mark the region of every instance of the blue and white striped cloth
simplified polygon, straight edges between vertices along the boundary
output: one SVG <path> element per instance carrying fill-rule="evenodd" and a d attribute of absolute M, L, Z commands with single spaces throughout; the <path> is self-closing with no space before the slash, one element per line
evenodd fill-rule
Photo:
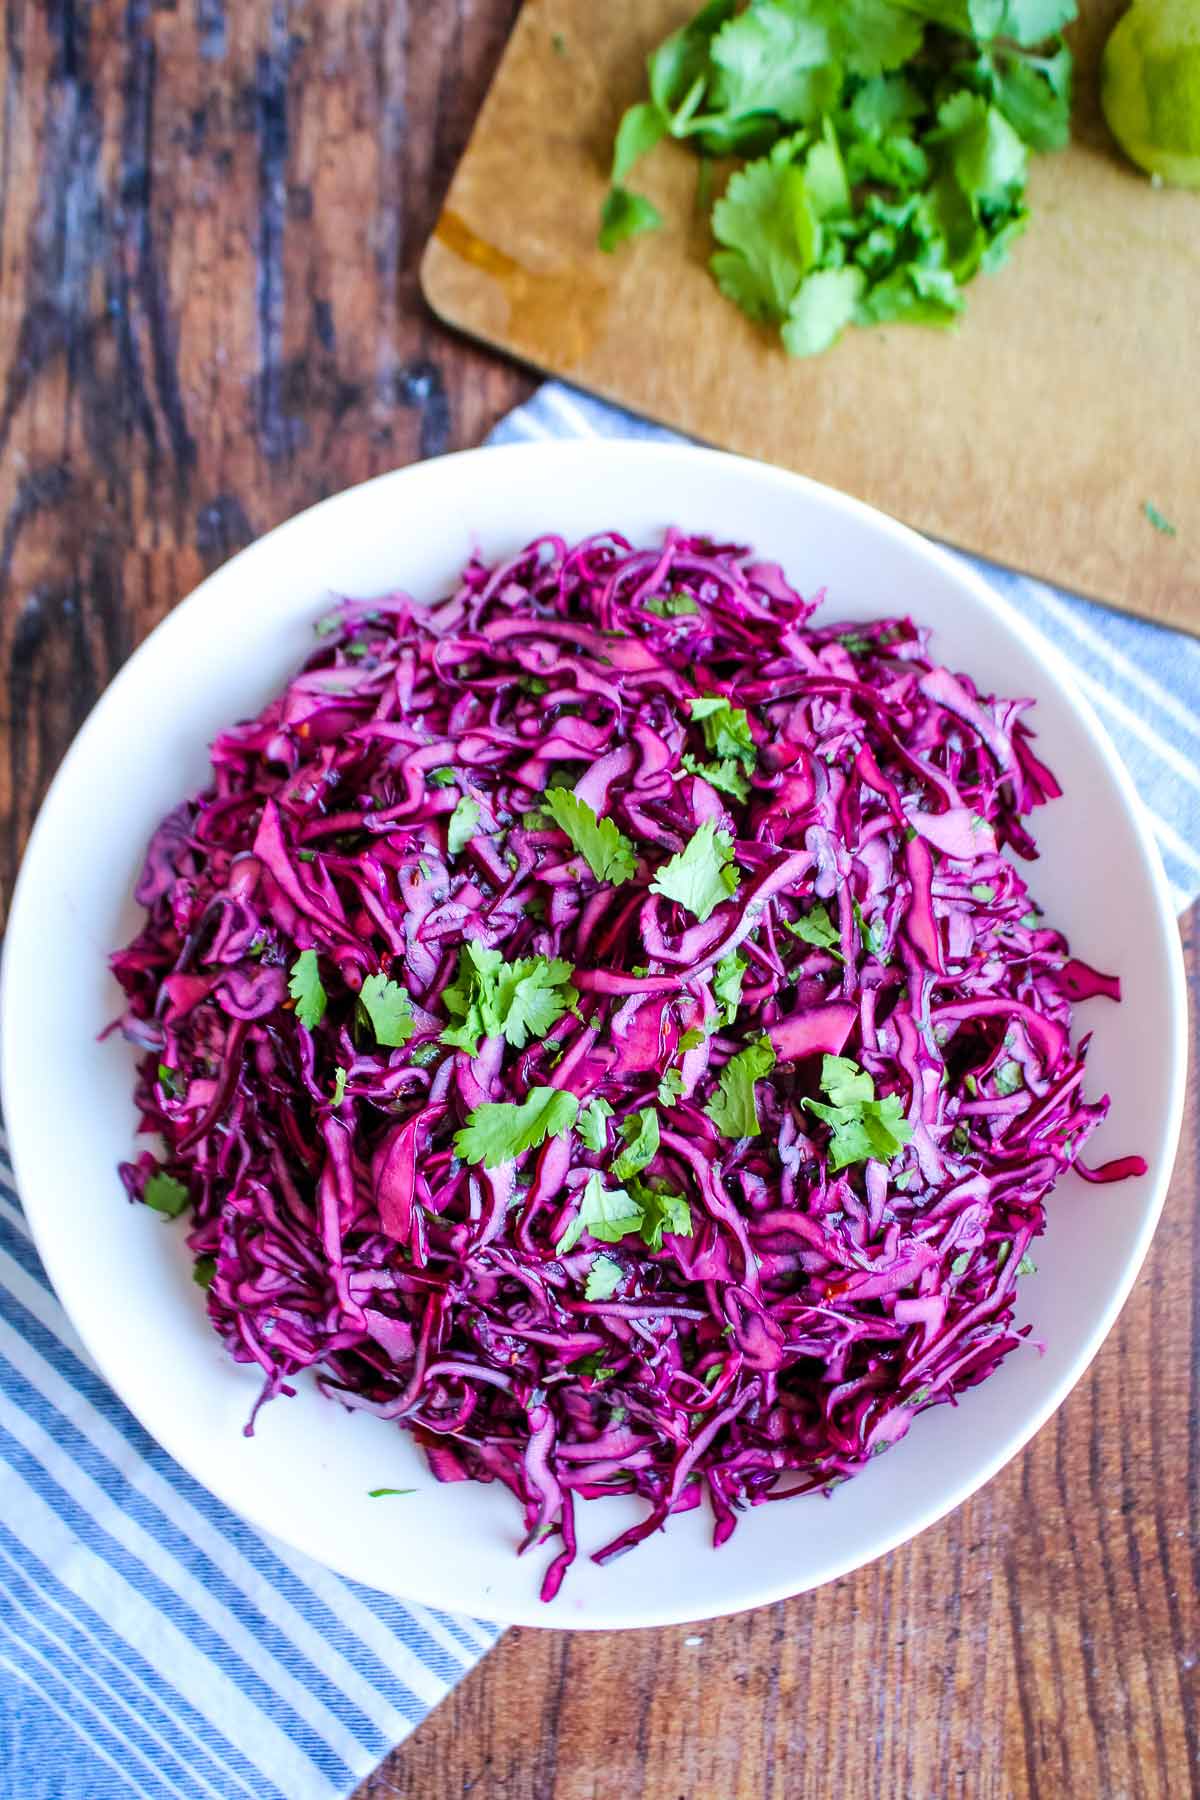
<path fill-rule="evenodd" d="M 332 1574 L 239 1522 L 164 1454 L 99 1378 L 53 1295 L 29 1238 L 0 1138 L 0 1800 L 324 1800 L 349 1793 L 385 1752 L 413 1728 L 499 1636 L 498 1627 L 398 1603 Z M 1120 748 L 1150 809 L 1179 908 L 1200 891 L 1200 644 L 987 566 L 984 571 L 1066 652 Z M 499 426 L 493 440 L 580 435 L 670 435 L 553 384 Z"/>

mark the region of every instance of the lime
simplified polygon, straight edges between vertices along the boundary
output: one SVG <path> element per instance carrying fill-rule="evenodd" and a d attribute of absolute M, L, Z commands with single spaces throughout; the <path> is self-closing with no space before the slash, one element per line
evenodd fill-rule
<path fill-rule="evenodd" d="M 1101 102 L 1108 126 L 1126 154 L 1146 171 L 1173 185 L 1200 188 L 1200 0 L 1137 0 L 1112 31 L 1104 52 L 1101 71 Z"/>

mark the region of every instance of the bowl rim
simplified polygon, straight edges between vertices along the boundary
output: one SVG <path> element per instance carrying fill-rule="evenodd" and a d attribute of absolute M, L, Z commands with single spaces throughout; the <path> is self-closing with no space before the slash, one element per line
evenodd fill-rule
<path fill-rule="evenodd" d="M 1186 973 L 1178 924 L 1150 820 L 1124 762 L 1062 653 L 976 570 L 943 547 L 871 505 L 807 476 L 743 456 L 687 443 L 631 438 L 595 437 L 480 446 L 392 469 L 341 490 L 278 523 L 211 572 L 144 637 L 98 697 L 73 738 L 41 802 L 14 885 L 0 968 L 0 1094 L 13 1093 L 18 1041 L 10 970 L 23 937 L 43 844 L 52 840 L 57 796 L 73 782 L 103 716 L 120 705 L 127 674 L 149 645 L 169 639 L 215 589 L 237 581 L 241 567 L 313 526 L 350 497 L 387 489 L 433 467 L 454 466 L 468 487 L 474 470 L 502 461 L 515 463 L 616 461 L 704 463 L 754 473 L 755 479 L 842 512 L 852 528 L 893 538 L 938 568 L 1006 631 L 1032 646 L 1066 705 L 1085 727 L 1091 751 L 1102 761 L 1127 811 L 1144 858 L 1155 902 L 1155 923 L 1165 951 L 1171 1044 L 1169 1092 L 1163 1114 L 1165 1153 L 1125 1268 L 1076 1354 L 1037 1406 L 1019 1419 L 993 1456 L 930 1500 L 917 1521 L 877 1535 L 864 1555 L 851 1550 L 832 1558 L 817 1577 L 768 1577 L 734 1604 L 657 1605 L 652 1617 L 632 1621 L 620 1610 L 590 1604 L 586 1617 L 572 1617 L 540 1602 L 531 1579 L 529 1603 L 468 1610 L 501 1623 L 556 1630 L 650 1629 L 732 1615 L 794 1596 L 855 1572 L 910 1541 L 963 1504 L 1023 1450 L 1080 1381 L 1113 1327 L 1143 1264 L 1170 1187 L 1182 1125 L 1188 1062 Z M 113 1375 L 103 1335 L 82 1324 L 65 1296 L 74 1286 L 63 1235 L 52 1230 L 49 1210 L 22 1197 L 37 1190 L 33 1136 L 19 1113 L 5 1119 L 16 1189 L 39 1255 L 67 1317 L 109 1388 L 171 1457 L 238 1518 L 344 1577 L 407 1601 L 436 1608 L 457 1607 L 433 1581 L 407 1580 L 403 1589 L 380 1585 L 352 1557 L 298 1532 L 286 1532 L 244 1500 L 228 1498 L 225 1478 L 204 1467 L 173 1418 L 146 1417 Z"/>

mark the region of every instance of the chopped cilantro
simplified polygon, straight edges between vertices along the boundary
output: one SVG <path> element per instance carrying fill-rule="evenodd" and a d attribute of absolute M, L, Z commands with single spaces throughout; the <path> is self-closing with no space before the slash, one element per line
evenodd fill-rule
<path fill-rule="evenodd" d="M 884 964 L 891 960 L 884 952 L 883 945 L 886 940 L 886 930 L 882 920 L 876 920 L 868 925 L 858 900 L 852 900 L 852 909 L 864 951 Z"/>
<path fill-rule="evenodd" d="M 621 186 L 613 186 L 606 197 L 602 210 L 598 244 L 603 251 L 611 253 L 623 243 L 636 236 L 659 228 L 662 224 L 662 217 L 656 206 L 646 197 Z"/>
<path fill-rule="evenodd" d="M 179 1098 L 183 1090 L 182 1080 L 179 1073 L 165 1064 L 159 1063 L 157 1072 L 159 1082 L 166 1094 L 171 1098 Z"/>
<path fill-rule="evenodd" d="M 300 1024 L 310 1031 L 315 1029 L 323 1017 L 327 1006 L 327 996 L 320 978 L 316 951 L 310 948 L 302 951 L 291 967 L 289 978 L 289 992 L 295 1003 L 295 1014 Z"/>
<path fill-rule="evenodd" d="M 703 762 L 686 752 L 681 759 L 687 771 L 705 780 L 713 787 L 728 794 L 744 803 L 750 796 L 750 786 L 738 762 L 731 757 L 718 762 Z"/>
<path fill-rule="evenodd" d="M 983 883 L 972 884 L 970 891 L 973 899 L 983 904 L 989 903 L 995 899 L 995 889 L 991 884 Z"/>
<path fill-rule="evenodd" d="M 410 1495 L 418 1491 L 414 1488 L 381 1487 L 368 1491 L 368 1497 L 372 1498 L 389 1497 L 398 1497 Z"/>
<path fill-rule="evenodd" d="M 624 1271 L 618 1261 L 598 1253 L 593 1259 L 585 1283 L 585 1298 L 591 1302 L 599 1302 L 611 1297 L 623 1278 Z"/>
<path fill-rule="evenodd" d="M 954 1258 L 950 1265 L 951 1273 L 955 1275 L 961 1275 L 966 1271 L 971 1260 L 971 1252 L 962 1252 Z"/>
<path fill-rule="evenodd" d="M 728 954 L 717 963 L 713 977 L 712 987 L 713 997 L 721 1008 L 721 1022 L 727 1027 L 734 1023 L 740 1004 L 743 979 L 748 963 L 736 950 Z M 684 1045 L 681 1038 L 680 1048 L 692 1047 Z"/>
<path fill-rule="evenodd" d="M 359 1004 L 369 1020 L 379 1044 L 388 1047 L 396 1047 L 404 1044 L 413 1034 L 416 1028 L 411 999 L 406 990 L 398 983 L 387 978 L 381 973 L 374 973 L 363 981 L 359 996 Z"/>
<path fill-rule="evenodd" d="M 704 1109 L 725 1137 L 736 1140 L 757 1134 L 761 1128 L 757 1109 L 755 1092 L 756 1082 L 774 1069 L 776 1057 L 769 1041 L 765 1036 L 728 1059 L 718 1078 L 718 1091 Z"/>
<path fill-rule="evenodd" d="M 493 1168 L 513 1159 L 529 1149 L 540 1147 L 548 1137 L 564 1135 L 574 1125 L 578 1112 L 578 1100 L 573 1094 L 549 1087 L 534 1087 L 522 1103 L 486 1103 L 476 1108 L 454 1138 L 456 1153 L 465 1161 Z"/>
<path fill-rule="evenodd" d="M 579 1199 L 578 1209 L 575 1216 L 566 1227 L 556 1246 L 556 1255 L 566 1255 L 579 1241 L 585 1232 L 598 1241 L 615 1243 L 625 1236 L 640 1231 L 643 1209 L 624 1188 L 606 1189 L 599 1171 L 592 1171 Z"/>
<path fill-rule="evenodd" d="M 668 1109 L 674 1106 L 682 1096 L 683 1088 L 683 1076 L 680 1070 L 673 1068 L 667 1070 L 660 1081 L 657 1096 L 659 1105 Z"/>
<path fill-rule="evenodd" d="M 626 1146 L 613 1163 L 613 1173 L 618 1181 L 626 1181 L 646 1167 L 657 1153 L 660 1141 L 660 1133 L 657 1115 L 652 1107 L 647 1107 L 623 1120 L 620 1127 Z"/>
<path fill-rule="evenodd" d="M 584 857 L 596 879 L 620 885 L 630 880 L 635 872 L 636 854 L 633 845 L 610 818 L 598 819 L 593 809 L 570 789 L 554 788 L 546 794 L 546 809 L 577 851 Z"/>
<path fill-rule="evenodd" d="M 336 1107 L 340 1107 L 344 1101 L 347 1077 L 347 1070 L 339 1065 L 336 1069 L 332 1103 Z"/>
<path fill-rule="evenodd" d="M 1024 1073 L 1020 1063 L 1012 1060 L 999 1065 L 994 1072 L 993 1083 L 997 1094 L 1008 1096 L 1016 1092 L 1024 1086 Z"/>
<path fill-rule="evenodd" d="M 838 928 L 834 925 L 824 902 L 818 901 L 806 915 L 794 921 L 786 921 L 787 929 L 798 938 L 812 946 L 827 951 L 840 961 L 844 961 L 840 948 L 841 937 Z"/>
<path fill-rule="evenodd" d="M 721 759 L 729 758 L 741 763 L 748 769 L 754 769 L 757 753 L 746 710 L 731 707 L 726 697 L 706 696 L 690 700 L 690 711 L 692 720 L 701 724 L 707 747 Z"/>
<path fill-rule="evenodd" d="M 461 947 L 456 980 L 443 992 L 444 1005 L 455 1021 L 442 1032 L 440 1041 L 477 1056 L 480 1038 L 502 1035 L 514 1048 L 521 1049 L 532 1039 L 541 1039 L 576 1002 L 579 994 L 569 983 L 573 970 L 567 962 L 538 955 L 507 962 L 500 952 L 471 939 Z"/>
<path fill-rule="evenodd" d="M 176 1178 L 158 1169 L 146 1180 L 143 1190 L 143 1201 L 147 1206 L 169 1218 L 177 1218 L 185 1209 L 191 1200 L 188 1188 Z"/>
<path fill-rule="evenodd" d="M 612 1108 L 608 1101 L 596 1096 L 579 1115 L 576 1126 L 578 1134 L 587 1149 L 600 1154 L 607 1146 L 607 1127 L 605 1121 L 612 1116 Z"/>
<path fill-rule="evenodd" d="M 194 1282 L 203 1289 L 209 1289 L 215 1276 L 217 1264 L 214 1257 L 207 1255 L 198 1256 L 193 1266 L 192 1277 Z"/>
<path fill-rule="evenodd" d="M 449 818 L 447 842 L 449 855 L 453 857 L 458 855 L 475 834 L 480 821 L 480 808 L 476 801 L 464 795 L 459 800 Z"/>
<path fill-rule="evenodd" d="M 1177 536 L 1177 527 L 1148 499 L 1144 504 L 1143 510 L 1146 517 L 1156 531 L 1165 536 L 1173 537 Z"/>
<path fill-rule="evenodd" d="M 431 771 L 427 777 L 428 785 L 438 788 L 452 787 L 457 783 L 458 773 L 453 767 L 443 766 Z"/>
<path fill-rule="evenodd" d="M 1017 1266 L 1017 1272 L 1018 1276 L 1028 1275 L 1037 1273 L 1037 1266 L 1026 1253 L 1021 1258 Z"/>
<path fill-rule="evenodd" d="M 696 615 L 699 611 L 698 603 L 690 596 L 682 593 L 669 593 L 650 597 L 642 601 L 644 609 L 662 618 Z"/>
<path fill-rule="evenodd" d="M 650 885 L 651 891 L 677 902 L 702 922 L 707 920 L 716 906 L 738 891 L 739 871 L 732 865 L 733 841 L 728 833 L 718 831 L 715 820 L 708 819 L 697 828 L 683 851 L 676 854 L 658 870 Z"/>
<path fill-rule="evenodd" d="M 664 1232 L 687 1237 L 693 1236 L 693 1225 L 690 1205 L 685 1197 L 660 1185 L 644 1186 L 639 1182 L 634 1182 L 634 1192 L 642 1207 L 641 1235 L 648 1248 L 655 1252 L 661 1250 Z"/>
<path fill-rule="evenodd" d="M 891 1095 L 876 1100 L 873 1078 L 850 1058 L 826 1055 L 823 1060 L 820 1084 L 829 1104 L 805 1098 L 802 1105 L 829 1126 L 832 1134 L 826 1155 L 831 1173 L 854 1163 L 876 1160 L 889 1164 L 911 1140 L 913 1130 L 904 1117 L 899 1096 Z"/>

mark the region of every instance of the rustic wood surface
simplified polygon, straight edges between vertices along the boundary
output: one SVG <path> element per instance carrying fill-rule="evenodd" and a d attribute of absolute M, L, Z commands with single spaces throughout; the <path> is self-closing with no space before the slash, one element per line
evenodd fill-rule
<path fill-rule="evenodd" d="M 6 0 L 0 119 L 0 881 L 5 899 L 36 807 L 78 721 L 135 643 L 199 577 L 252 537 L 322 495 L 415 457 L 473 443 L 529 388 L 528 379 L 435 327 L 418 298 L 416 263 L 513 17 L 517 0 Z M 790 1604 L 715 1625 L 615 1638 L 516 1632 L 363 1787 L 358 1800 L 610 1800 L 703 1800 L 979 1796 L 1172 1796 L 1199 1792 L 1196 1503 L 1200 1469 L 1195 1094 L 1180 1169 L 1147 1272 L 1091 1374 L 1019 1462 L 949 1521 L 862 1574 Z M 1196 914 L 1188 925 L 1194 991 L 1200 991 Z"/>

